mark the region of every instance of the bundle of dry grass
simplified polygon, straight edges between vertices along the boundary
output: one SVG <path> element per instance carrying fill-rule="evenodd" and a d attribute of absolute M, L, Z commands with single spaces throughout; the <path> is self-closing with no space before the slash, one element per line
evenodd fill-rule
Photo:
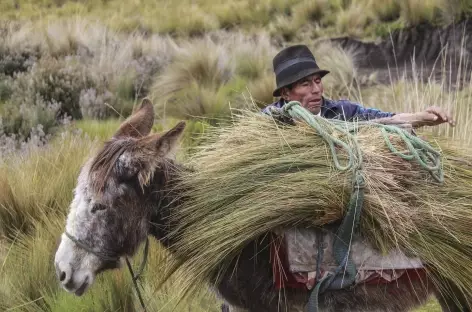
<path fill-rule="evenodd" d="M 181 234 L 175 249 L 179 260 L 170 270 L 182 267 L 193 274 L 193 278 L 183 277 L 182 290 L 187 293 L 228 265 L 247 243 L 272 231 L 294 226 L 321 226 L 343 218 L 352 190 L 352 171 L 341 171 L 336 168 L 328 145 L 313 128 L 302 122 L 295 125 L 282 124 L 271 118 L 257 113 L 243 112 L 232 125 L 210 131 L 205 142 L 190 161 L 195 171 L 183 173 L 181 188 L 186 189 L 185 202 L 175 217 L 181 227 L 175 231 Z M 442 163 L 445 182 L 440 184 L 418 162 L 406 160 L 393 154 L 387 145 L 379 127 L 365 125 L 355 133 L 363 158 L 363 168 L 366 184 L 364 205 L 360 221 L 360 231 L 377 248 L 384 251 L 397 246 L 411 256 L 418 256 L 441 276 L 451 278 L 468 296 L 472 295 L 472 216 L 472 149 L 458 146 L 441 138 L 429 138 L 433 147 L 442 151 Z M 332 122 L 322 121 L 324 129 L 339 137 L 352 147 L 354 143 L 335 133 Z M 398 136 L 390 135 L 391 142 L 400 151 L 405 151 L 404 144 Z M 340 162 L 347 161 L 347 154 L 339 148 Z"/>

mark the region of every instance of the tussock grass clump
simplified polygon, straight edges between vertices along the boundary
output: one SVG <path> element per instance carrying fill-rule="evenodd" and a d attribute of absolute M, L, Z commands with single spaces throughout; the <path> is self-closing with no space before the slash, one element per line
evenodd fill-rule
<path fill-rule="evenodd" d="M 323 78 L 324 94 L 325 95 L 331 98 L 350 98 L 356 95 L 360 91 L 356 88 L 359 86 L 359 77 L 357 73 L 357 67 L 355 61 L 357 55 L 350 50 L 346 50 L 337 45 L 322 41 L 321 43 L 316 43 L 312 45 L 311 50 L 316 57 L 320 67 L 329 69 L 330 73 Z"/>
<path fill-rule="evenodd" d="M 262 34 L 253 39 L 240 34 L 236 34 L 228 37 L 218 33 L 211 36 L 181 44 L 178 48 L 173 60 L 156 79 L 152 87 L 152 97 L 156 105 L 156 112 L 163 117 L 167 117 L 191 119 L 197 117 L 204 117 L 210 119 L 216 119 L 222 116 L 228 116 L 232 107 L 240 108 L 247 102 L 241 98 L 241 93 L 251 88 L 251 83 L 256 83 L 260 87 L 257 100 L 272 100 L 273 85 L 267 85 L 267 78 L 272 68 L 271 58 L 275 50 L 266 36 Z"/>
<path fill-rule="evenodd" d="M 183 293 L 192 292 L 195 286 L 215 275 L 231 261 L 246 244 L 272 231 L 295 226 L 317 227 L 341 219 L 347 207 L 352 190 L 352 170 L 342 171 L 335 168 L 327 143 L 314 130 L 303 123 L 292 126 L 281 125 L 271 118 L 250 112 L 243 112 L 233 125 L 209 131 L 205 142 L 189 162 L 194 171 L 183 174 L 181 185 L 186 201 L 174 216 L 181 226 L 174 232 L 183 231 L 176 238 L 177 259 L 182 259 L 181 263 L 173 263 L 170 268 L 183 266 L 192 276 L 186 275 L 181 282 Z M 438 185 L 427 171 L 414 161 L 408 161 L 394 155 L 388 148 L 378 128 L 368 127 L 358 130 L 356 137 L 363 155 L 363 166 L 366 182 L 365 201 L 360 223 L 360 231 L 378 250 L 385 251 L 398 247 L 410 255 L 419 257 L 428 265 L 435 282 L 446 276 L 456 283 L 461 290 L 470 295 L 472 267 L 472 237 L 469 229 L 472 223 L 472 160 L 470 148 L 451 144 L 439 137 L 429 138 L 432 145 L 443 152 L 444 185 Z M 396 135 L 389 137 L 398 150 L 404 151 L 404 145 Z M 336 132 L 329 121 L 317 118 L 326 131 Z M 337 136 L 352 148 L 354 143 L 338 132 Z M 341 161 L 345 163 L 347 154 L 340 149 Z"/>
<path fill-rule="evenodd" d="M 414 25 L 435 20 L 441 17 L 441 5 L 445 2 L 441 0 L 429 0 L 425 1 L 413 0 L 409 0 L 401 2 L 401 18 L 409 25 Z"/>
<path fill-rule="evenodd" d="M 16 230 L 27 232 L 32 229 L 34 222 L 40 219 L 42 215 L 66 210 L 72 198 L 72 190 L 76 182 L 76 177 L 84 160 L 95 146 L 95 142 L 83 136 L 69 134 L 65 134 L 63 138 L 59 137 L 52 141 L 48 146 L 41 148 L 36 148 L 28 152 L 7 157 L 0 163 L 0 236 L 13 237 Z"/>
<path fill-rule="evenodd" d="M 373 16 L 372 11 L 368 7 L 366 3 L 353 3 L 347 9 L 339 11 L 337 15 L 336 25 L 338 32 L 344 34 L 352 36 L 358 36 L 362 35 L 365 30 L 365 28 L 369 26 L 369 24 L 373 22 L 375 16 Z"/>

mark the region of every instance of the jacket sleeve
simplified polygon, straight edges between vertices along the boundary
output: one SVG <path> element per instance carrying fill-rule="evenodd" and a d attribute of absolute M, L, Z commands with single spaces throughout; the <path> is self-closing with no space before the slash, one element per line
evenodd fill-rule
<path fill-rule="evenodd" d="M 350 108 L 346 110 L 350 112 L 350 113 L 347 119 L 348 119 L 371 120 L 381 118 L 391 117 L 395 115 L 395 113 L 389 112 L 385 112 L 378 109 L 372 108 L 366 108 L 362 106 L 359 104 L 351 102 L 347 102 L 343 104 L 346 105 Z"/>

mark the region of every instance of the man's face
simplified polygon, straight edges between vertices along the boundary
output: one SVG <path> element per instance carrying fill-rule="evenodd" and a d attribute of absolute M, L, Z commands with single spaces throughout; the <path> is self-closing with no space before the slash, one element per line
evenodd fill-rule
<path fill-rule="evenodd" d="M 321 109 L 322 101 L 323 87 L 320 75 L 316 74 L 304 78 L 293 84 L 291 89 L 285 88 L 282 92 L 282 97 L 287 101 L 297 101 L 301 103 L 301 105 L 315 115 L 319 113 Z"/>

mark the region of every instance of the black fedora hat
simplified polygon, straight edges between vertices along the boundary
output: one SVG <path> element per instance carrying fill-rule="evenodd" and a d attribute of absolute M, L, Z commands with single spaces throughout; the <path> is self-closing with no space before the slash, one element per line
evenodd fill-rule
<path fill-rule="evenodd" d="M 306 45 L 295 45 L 286 48 L 279 52 L 273 59 L 273 67 L 276 78 L 276 88 L 273 92 L 273 96 L 280 96 L 280 90 L 285 87 L 303 78 L 313 74 L 318 74 L 322 77 L 329 73 L 329 71 L 320 69 L 317 64 L 314 56 Z"/>

